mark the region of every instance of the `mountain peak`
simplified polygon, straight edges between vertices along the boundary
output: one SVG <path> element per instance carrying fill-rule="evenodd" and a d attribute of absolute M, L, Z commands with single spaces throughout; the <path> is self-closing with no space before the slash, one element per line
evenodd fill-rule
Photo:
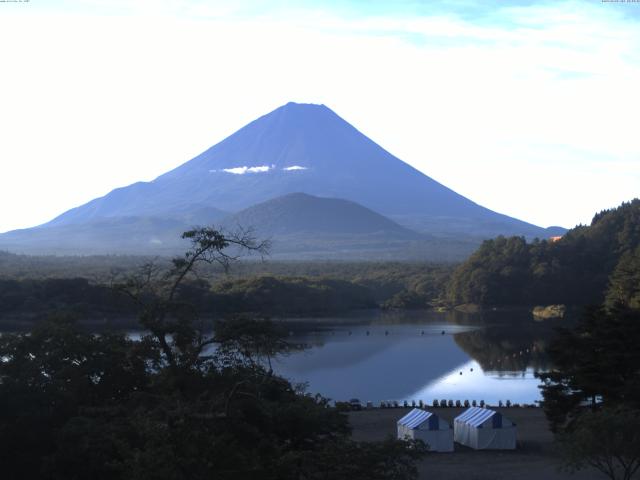
<path fill-rule="evenodd" d="M 287 108 L 288 109 L 320 109 L 331 110 L 327 106 L 323 104 L 307 103 L 302 103 L 290 101 L 284 105 L 275 110 Z"/>
<path fill-rule="evenodd" d="M 173 218 L 196 209 L 213 208 L 229 212 L 238 212 L 249 207 L 283 195 L 299 192 L 318 197 L 345 199 L 397 221 L 405 226 L 425 232 L 456 236 L 460 234 L 482 237 L 509 234 L 546 237 L 548 233 L 541 228 L 495 213 L 476 204 L 437 182 L 389 153 L 323 104 L 289 102 L 250 123 L 193 159 L 149 182 L 139 183 L 115 190 L 105 196 L 62 214 L 47 225 L 81 224 L 99 219 L 118 217 Z M 310 198 L 298 196 L 296 201 L 307 202 Z"/>
<path fill-rule="evenodd" d="M 350 125 L 342 119 L 332 110 L 323 104 L 289 102 L 277 108 L 271 112 L 259 118 L 256 122 L 267 121 L 273 119 L 278 118 L 294 122 L 296 125 L 300 122 L 312 122 L 312 124 L 319 121 L 327 120 L 348 125 Z"/>

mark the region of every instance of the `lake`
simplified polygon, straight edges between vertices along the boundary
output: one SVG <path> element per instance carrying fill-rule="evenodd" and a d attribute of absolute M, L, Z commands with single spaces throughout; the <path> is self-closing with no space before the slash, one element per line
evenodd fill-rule
<path fill-rule="evenodd" d="M 292 341 L 304 343 L 308 348 L 277 360 L 274 364 L 275 371 L 295 383 L 307 383 L 307 391 L 340 401 L 358 397 L 363 402 L 422 400 L 430 405 L 434 399 L 473 400 L 496 404 L 501 400 L 529 404 L 541 399 L 535 372 L 550 368 L 544 351 L 559 321 L 534 322 L 529 312 L 492 312 L 472 315 L 455 312 L 430 312 L 367 312 L 354 316 L 299 322 L 289 321 Z"/>
<path fill-rule="evenodd" d="M 376 310 L 322 319 L 287 319 L 282 321 L 290 332 L 291 342 L 306 344 L 307 349 L 276 359 L 273 364 L 274 370 L 294 383 L 307 383 L 307 392 L 320 394 L 333 400 L 344 401 L 355 398 L 378 405 L 382 401 L 422 401 L 431 405 L 434 399 L 484 401 L 492 405 L 509 400 L 513 403 L 533 403 L 541 399 L 535 372 L 550 369 L 545 349 L 553 335 L 554 327 L 569 320 L 551 320 L 536 323 L 528 311 L 503 311 L 468 314 L 457 312 L 412 311 L 384 312 Z M 132 338 L 138 338 L 141 332 L 128 332 Z"/>

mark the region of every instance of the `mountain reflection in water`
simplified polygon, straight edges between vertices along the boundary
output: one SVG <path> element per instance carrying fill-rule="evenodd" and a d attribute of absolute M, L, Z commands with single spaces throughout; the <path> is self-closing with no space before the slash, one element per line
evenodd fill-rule
<path fill-rule="evenodd" d="M 307 382 L 309 393 L 319 393 L 334 400 L 346 400 L 353 397 L 376 403 L 385 400 L 422 400 L 430 404 L 434 399 L 481 400 L 492 404 L 509 399 L 513 402 L 532 403 L 541 398 L 534 372 L 549 368 L 544 350 L 553 333 L 551 325 L 534 322 L 528 312 L 461 315 L 456 313 L 414 312 L 387 314 L 374 312 L 358 317 L 343 317 L 311 324 L 306 320 L 304 332 L 294 330 L 293 341 L 306 343 L 310 348 L 278 359 L 274 367 L 277 372 L 295 382 Z"/>

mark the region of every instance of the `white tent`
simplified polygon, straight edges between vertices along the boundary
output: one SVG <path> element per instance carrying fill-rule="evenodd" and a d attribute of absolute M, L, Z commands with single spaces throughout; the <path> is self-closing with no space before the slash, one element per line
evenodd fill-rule
<path fill-rule="evenodd" d="M 516 449 L 516 425 L 500 413 L 489 409 L 476 407 L 471 407 L 454 419 L 454 438 L 456 442 L 470 447 L 474 449 Z"/>
<path fill-rule="evenodd" d="M 448 423 L 433 413 L 423 410 L 414 408 L 397 422 L 398 435 L 398 439 L 408 439 L 421 440 L 428 445 L 430 451 L 441 452 L 453 452 L 453 431 Z"/>

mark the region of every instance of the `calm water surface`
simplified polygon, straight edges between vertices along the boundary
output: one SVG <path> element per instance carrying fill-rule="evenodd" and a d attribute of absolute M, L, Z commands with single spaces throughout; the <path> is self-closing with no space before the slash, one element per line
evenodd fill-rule
<path fill-rule="evenodd" d="M 347 400 L 354 397 L 366 402 L 422 400 L 430 405 L 434 399 L 473 400 L 496 404 L 501 400 L 522 403 L 533 403 L 541 398 L 534 372 L 550 368 L 545 352 L 546 347 L 553 335 L 553 328 L 565 320 L 534 322 L 529 312 L 493 312 L 471 315 L 454 312 L 401 312 L 387 313 L 374 311 L 353 315 L 324 319 L 284 320 L 293 342 L 306 344 L 306 349 L 275 360 L 273 366 L 275 371 L 295 383 L 306 383 L 308 392 L 317 393 L 334 400 Z M 137 338 L 140 332 L 130 332 L 131 338 Z"/>
<path fill-rule="evenodd" d="M 384 314 L 377 311 L 354 317 L 338 317 L 312 323 L 305 321 L 306 332 L 301 332 L 298 325 L 292 324 L 292 340 L 306 344 L 310 348 L 278 359 L 274 365 L 276 372 L 296 383 L 307 383 L 309 392 L 318 393 L 335 400 L 347 400 L 353 397 L 376 403 L 385 400 L 422 400 L 430 404 L 435 399 L 474 400 L 497 404 L 499 400 L 523 403 L 533 403 L 541 398 L 534 372 L 549 368 L 544 350 L 553 332 L 551 325 L 534 322 L 526 312 L 465 315 L 449 313 L 419 312 Z"/>

